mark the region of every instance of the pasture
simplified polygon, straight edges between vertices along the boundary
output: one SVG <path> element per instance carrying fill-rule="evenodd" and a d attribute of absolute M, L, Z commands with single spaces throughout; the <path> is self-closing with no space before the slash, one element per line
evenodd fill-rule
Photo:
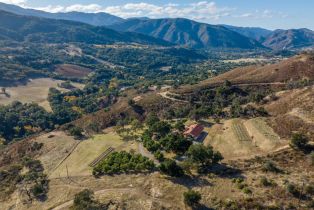
<path fill-rule="evenodd" d="M 7 87 L 6 90 L 7 96 L 3 94 L 0 94 L 0 105 L 6 105 L 11 103 L 14 101 L 19 101 L 23 103 L 33 103 L 31 102 L 37 103 L 48 111 L 51 111 L 51 108 L 47 99 L 50 87 L 51 88 L 56 88 L 62 91 L 68 91 L 65 89 L 57 87 L 59 86 L 57 85 L 64 81 L 60 80 L 56 80 L 49 78 L 40 78 L 36 79 L 30 79 L 30 80 L 27 84 L 13 87 Z M 79 88 L 83 88 L 83 85 L 78 83 L 72 83 L 75 87 Z"/>
<path fill-rule="evenodd" d="M 204 141 L 204 145 L 212 145 L 216 150 L 220 151 L 225 158 L 226 159 L 248 158 L 257 155 L 263 155 L 287 145 L 287 141 L 281 140 L 271 127 L 269 127 L 263 118 L 256 118 L 248 120 L 242 119 L 234 119 L 223 121 L 219 124 L 215 124 L 209 127 L 206 127 L 205 130 L 208 134 Z"/>

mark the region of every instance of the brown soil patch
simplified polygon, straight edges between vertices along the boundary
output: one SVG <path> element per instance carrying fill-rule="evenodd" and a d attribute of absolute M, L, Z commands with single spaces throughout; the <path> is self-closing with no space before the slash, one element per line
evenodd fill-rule
<path fill-rule="evenodd" d="M 68 64 L 65 64 L 57 66 L 56 71 L 59 74 L 66 77 L 73 78 L 83 78 L 85 77 L 92 72 L 92 70 L 87 68 L 75 65 Z"/>

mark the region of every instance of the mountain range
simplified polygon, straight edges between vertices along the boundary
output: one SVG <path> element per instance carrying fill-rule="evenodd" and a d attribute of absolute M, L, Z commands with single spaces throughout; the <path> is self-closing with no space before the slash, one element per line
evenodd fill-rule
<path fill-rule="evenodd" d="M 145 34 L 157 38 L 162 39 L 175 44 L 195 48 L 208 48 L 212 47 L 217 48 L 238 48 L 245 49 L 264 48 L 261 44 L 255 40 L 244 36 L 229 29 L 223 26 L 215 25 L 211 25 L 194 21 L 188 19 L 178 18 L 171 19 L 170 17 L 166 19 L 131 19 L 109 26 L 111 28 L 115 30 L 121 31 L 125 31 L 134 32 Z"/>
<path fill-rule="evenodd" d="M 69 12 L 67 13 L 51 13 L 33 9 L 29 9 L 9 4 L 0 3 L 0 10 L 24 16 L 41 17 L 37 20 L 35 25 L 48 23 L 49 28 L 52 24 L 59 29 L 55 31 L 53 36 L 57 39 L 65 41 L 79 41 L 82 37 L 85 41 L 88 39 L 94 39 L 94 41 L 90 40 L 89 42 L 102 43 L 110 41 L 147 43 L 162 44 L 170 43 L 186 47 L 207 49 L 214 48 L 264 49 L 268 48 L 274 50 L 296 50 L 314 46 L 314 32 L 308 29 L 271 30 L 255 27 L 241 27 L 226 25 L 213 25 L 182 18 L 166 18 L 160 19 L 136 18 L 124 19 L 104 12 L 98 13 Z M 21 36 L 25 34 L 25 30 L 16 28 L 18 30 L 3 27 L 0 33 L 0 39 L 8 38 L 21 40 Z M 59 22 L 52 21 L 51 25 L 45 18 L 60 20 Z M 32 23 L 24 24 L 34 26 L 34 19 L 26 19 Z M 69 31 L 75 34 L 75 38 L 69 39 Z M 86 24 L 65 22 L 61 20 L 66 20 L 84 23 Z M 27 38 L 37 39 L 33 35 L 27 34 Z M 57 33 L 57 31 L 65 33 L 65 37 Z M 47 33 L 44 31 L 38 31 L 38 33 Z M 69 29 L 69 24 L 74 27 Z M 61 30 L 57 25 L 62 25 Z M 38 20 L 43 21 L 39 24 Z M 64 24 L 68 26 L 63 28 Z M 49 33 L 53 33 L 52 29 Z"/>
<path fill-rule="evenodd" d="M 0 40 L 16 41 L 21 42 L 60 43 L 78 42 L 90 44 L 109 44 L 119 42 L 147 44 L 168 46 L 172 44 L 160 39 L 158 39 L 138 33 L 126 32 L 119 32 L 105 27 L 97 26 L 93 26 L 88 24 L 72 21 L 51 19 L 18 15 L 0 10 Z"/>
<path fill-rule="evenodd" d="M 39 10 L 23 8 L 15 5 L 8 4 L 2 3 L 0 1 L 0 10 L 1 10 L 17 14 L 19 15 L 32 16 L 45 18 L 56 19 L 68 20 L 80 22 L 96 26 L 104 26 L 113 24 L 118 22 L 123 21 L 123 19 L 119 17 L 106 13 L 102 12 L 98 13 L 89 13 L 77 12 L 73 12 L 61 13 L 63 12 L 56 13 L 52 13 L 46 12 Z"/>

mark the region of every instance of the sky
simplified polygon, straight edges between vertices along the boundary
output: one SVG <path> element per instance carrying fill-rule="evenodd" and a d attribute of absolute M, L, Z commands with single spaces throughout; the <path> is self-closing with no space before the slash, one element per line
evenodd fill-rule
<path fill-rule="evenodd" d="M 92 12 L 106 12 L 123 18 L 138 17 L 161 18 L 169 17 L 174 18 L 187 18 L 211 24 L 225 24 L 239 26 L 261 27 L 271 29 L 308 28 L 314 30 L 314 0 L 211 0 L 208 1 L 204 0 L 137 0 L 0 0 L 0 2 L 19 5 L 19 6 L 38 9 L 50 12 L 67 12 L 71 11 Z"/>

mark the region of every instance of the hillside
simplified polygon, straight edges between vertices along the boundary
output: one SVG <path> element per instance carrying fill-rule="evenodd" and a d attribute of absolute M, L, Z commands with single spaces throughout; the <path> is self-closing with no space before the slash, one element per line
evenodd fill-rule
<path fill-rule="evenodd" d="M 256 27 L 240 27 L 228 25 L 222 25 L 225 27 L 240 34 L 249 38 L 256 39 L 254 40 L 260 41 L 272 33 L 272 31 L 267 29 Z"/>
<path fill-rule="evenodd" d="M 307 47 L 310 47 L 314 45 L 314 32 L 308 29 L 292 29 L 288 30 L 275 30 L 274 32 L 267 36 L 263 42 L 263 45 L 267 47 L 271 48 L 275 50 L 290 49 L 295 49 Z"/>
<path fill-rule="evenodd" d="M 257 84 L 255 83 L 278 84 L 285 83 L 289 81 L 296 81 L 304 79 L 314 80 L 314 60 L 313 55 L 306 54 L 303 54 L 287 59 L 275 64 L 261 66 L 252 66 L 237 68 L 233 70 L 201 82 L 199 84 L 192 86 L 185 86 L 180 89 L 183 91 L 190 91 L 194 89 L 203 88 L 210 86 L 215 86 L 222 83 L 227 80 L 235 84 Z"/>
<path fill-rule="evenodd" d="M 212 25 L 201 23 L 186 19 L 178 18 L 174 19 L 166 18 L 164 19 L 131 19 L 109 26 L 113 29 L 121 31 L 125 31 L 136 32 L 152 36 L 156 38 L 159 38 L 172 43 L 184 46 L 196 48 L 238 48 L 247 49 L 264 48 L 261 44 L 254 40 L 228 29 L 224 26 Z"/>
<path fill-rule="evenodd" d="M 82 23 L 62 20 L 58 20 L 25 16 L 18 15 L 0 10 L 0 40 L 7 40 L 23 42 L 27 41 L 28 42 L 55 43 L 74 42 L 78 42 L 92 44 L 105 44 L 119 42 L 134 42 L 144 44 L 170 45 L 167 42 L 140 34 L 127 32 L 128 33 L 114 31 L 105 27 L 96 27 Z"/>
<path fill-rule="evenodd" d="M 21 15 L 48 18 L 55 19 L 59 19 L 75 21 L 85 23 L 96 26 L 104 26 L 114 24 L 119 22 L 123 20 L 122 18 L 106 13 L 103 12 L 99 13 L 88 13 L 78 12 L 56 13 L 51 13 L 33 9 L 28 9 L 13 5 L 2 3 L 0 3 L 0 10 L 1 10 Z"/>

